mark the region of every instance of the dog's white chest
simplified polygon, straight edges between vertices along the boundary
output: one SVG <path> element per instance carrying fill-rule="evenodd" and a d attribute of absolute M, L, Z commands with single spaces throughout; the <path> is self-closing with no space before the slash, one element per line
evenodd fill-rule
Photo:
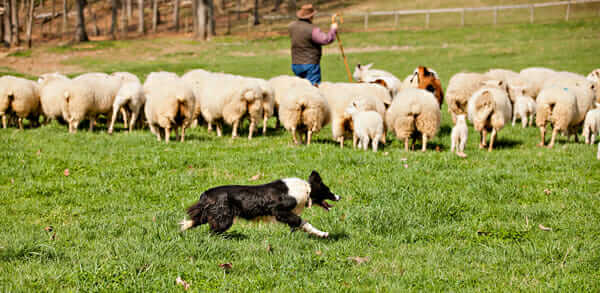
<path fill-rule="evenodd" d="M 301 179 L 297 178 L 287 178 L 282 180 L 288 188 L 288 195 L 295 198 L 297 202 L 296 207 L 292 211 L 295 215 L 300 215 L 307 203 L 310 199 L 310 193 L 311 189 L 309 183 Z"/>

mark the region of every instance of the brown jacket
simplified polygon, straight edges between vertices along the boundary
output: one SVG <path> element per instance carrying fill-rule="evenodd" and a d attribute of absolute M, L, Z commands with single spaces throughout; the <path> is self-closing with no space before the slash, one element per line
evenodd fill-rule
<path fill-rule="evenodd" d="M 288 26 L 291 41 L 291 45 L 292 64 L 319 64 L 322 54 L 322 46 L 312 41 L 312 35 L 315 25 L 305 20 L 296 20 Z"/>

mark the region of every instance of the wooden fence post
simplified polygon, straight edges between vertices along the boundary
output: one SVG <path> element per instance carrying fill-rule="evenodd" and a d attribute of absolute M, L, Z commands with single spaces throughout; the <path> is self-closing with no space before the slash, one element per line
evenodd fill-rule
<path fill-rule="evenodd" d="M 461 11 L 461 26 L 464 27 L 465 23 L 465 11 L 464 7 Z"/>
<path fill-rule="evenodd" d="M 399 15 L 397 12 L 393 15 L 395 15 L 394 20 L 394 28 L 397 28 Z M 600 15 L 600 11 L 599 9 L 599 13 Z"/>
<path fill-rule="evenodd" d="M 533 24 L 534 22 L 534 5 L 531 5 L 530 8 L 530 23 Z"/>
<path fill-rule="evenodd" d="M 567 5 L 565 19 L 565 21 L 569 21 L 570 11 L 571 4 L 570 1 Z"/>
<path fill-rule="evenodd" d="M 426 28 L 429 29 L 430 23 L 430 14 L 429 10 L 426 14 Z"/>
<path fill-rule="evenodd" d="M 498 25 L 497 24 L 497 20 L 498 8 L 496 7 L 494 7 L 494 12 L 493 10 L 494 14 L 493 12 L 494 20 L 493 20 L 494 22 L 494 26 Z"/>

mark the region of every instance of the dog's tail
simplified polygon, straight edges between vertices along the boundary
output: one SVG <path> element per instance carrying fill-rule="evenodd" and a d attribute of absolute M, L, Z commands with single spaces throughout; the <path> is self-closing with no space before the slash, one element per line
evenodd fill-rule
<path fill-rule="evenodd" d="M 204 216 L 204 207 L 205 209 L 204 200 L 204 193 L 198 202 L 191 206 L 187 209 L 187 213 L 190 219 L 189 220 L 183 219 L 179 224 L 182 232 L 186 230 L 197 226 L 206 223 Z"/>

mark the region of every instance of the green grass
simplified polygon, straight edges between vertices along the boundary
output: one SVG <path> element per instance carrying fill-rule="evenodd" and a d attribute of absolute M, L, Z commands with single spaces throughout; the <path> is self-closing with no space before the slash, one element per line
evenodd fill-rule
<path fill-rule="evenodd" d="M 451 122 L 444 106 L 441 132 L 429 145 L 439 151 L 405 153 L 396 140 L 377 153 L 341 149 L 331 141 L 330 127 L 321 131 L 311 146 L 293 146 L 289 133 L 271 128 L 269 134 L 252 140 L 220 138 L 200 127 L 189 131 L 186 143 L 159 144 L 147 130 L 108 135 L 102 130 L 69 135 L 64 126 L 53 124 L 36 129 L 0 129 L 0 291 L 183 291 L 174 281 L 179 276 L 191 284 L 192 291 L 275 291 L 284 292 L 307 291 L 599 291 L 600 245 L 599 241 L 600 161 L 595 160 L 596 147 L 561 140 L 554 149 L 537 149 L 538 130 L 508 126 L 499 133 L 499 142 L 493 153 L 477 149 L 478 134 L 471 131 L 465 160 L 449 153 Z M 341 35 L 347 48 L 409 46 L 408 50 L 349 53 L 351 64 L 371 62 L 402 77 L 420 63 L 434 67 L 446 83 L 452 74 L 463 70 L 478 71 L 499 67 L 517 70 L 535 65 L 586 73 L 594 69 L 599 42 L 596 20 L 548 25 L 514 25 L 498 28 L 486 27 L 409 32 L 354 33 Z M 304 178 L 315 168 L 334 192 L 344 197 L 328 214 L 317 207 L 303 212 L 303 218 L 333 235 L 329 240 L 314 239 L 301 232 L 291 233 L 285 225 L 239 221 L 225 236 L 213 236 L 206 226 L 180 234 L 176 223 L 184 217 L 184 211 L 205 189 L 222 184 L 255 184 L 292 176 Z M 111 47 L 107 56 L 68 58 L 66 62 L 93 71 L 129 70 L 143 77 L 152 71 L 168 70 L 180 73 L 196 67 L 262 77 L 289 74 L 289 56 L 278 52 L 287 48 L 288 40 L 282 37 L 248 41 L 235 38 L 217 39 L 207 43 L 188 42 L 180 54 L 169 52 L 147 40 L 124 42 L 122 48 Z M 323 60 L 324 80 L 344 81 L 346 75 L 338 54 L 326 54 Z M 125 56 L 143 46 L 156 58 L 148 61 L 138 56 Z M 358 265 L 349 257 L 369 257 L 368 261 Z M 218 264 L 232 263 L 232 270 L 224 271 Z M 165 44 L 185 42 L 179 39 L 164 39 Z M 553 231 L 539 230 L 540 223 Z M 255 174 L 261 174 L 258 181 L 250 181 Z M 124 56 L 114 61 L 109 55 Z"/>

